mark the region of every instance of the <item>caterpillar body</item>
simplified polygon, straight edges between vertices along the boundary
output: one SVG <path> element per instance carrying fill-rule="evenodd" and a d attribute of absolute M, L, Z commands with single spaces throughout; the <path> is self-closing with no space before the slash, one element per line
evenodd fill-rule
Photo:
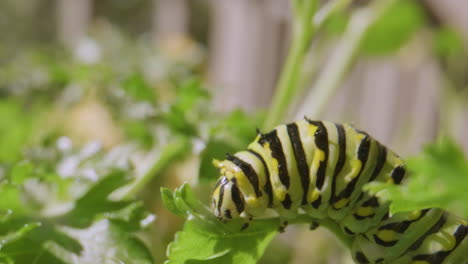
<path fill-rule="evenodd" d="M 221 220 L 226 221 L 240 217 L 247 219 L 263 216 L 269 207 L 285 219 L 292 219 L 301 214 L 306 214 L 315 219 L 329 220 L 339 225 L 343 232 L 352 238 L 352 257 L 359 264 L 372 263 L 430 264 L 441 263 L 468 264 L 468 222 L 460 219 L 443 210 L 434 208 L 390 215 L 388 204 L 381 204 L 375 196 L 362 191 L 363 185 L 373 181 L 401 184 L 406 176 L 405 163 L 400 157 L 364 132 L 346 124 L 337 124 L 325 121 L 314 121 L 306 119 L 277 127 L 267 134 L 260 133 L 247 149 L 228 156 L 225 161 L 214 161 L 221 175 L 215 186 L 212 203 L 214 214 Z"/>

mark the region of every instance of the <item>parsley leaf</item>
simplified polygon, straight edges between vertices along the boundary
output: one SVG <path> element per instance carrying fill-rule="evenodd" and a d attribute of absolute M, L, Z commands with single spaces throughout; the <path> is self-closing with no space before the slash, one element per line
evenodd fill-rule
<path fill-rule="evenodd" d="M 211 211 L 198 201 L 193 195 L 187 183 L 173 192 L 163 187 L 162 192 L 163 199 L 167 208 L 179 215 L 185 215 L 187 219 L 183 229 L 175 235 L 175 240 L 168 246 L 168 259 L 164 264 L 201 263 L 219 263 L 232 264 L 237 263 L 254 264 L 260 259 L 267 246 L 275 236 L 279 224 L 278 219 L 269 219 L 254 221 L 247 229 L 240 231 L 243 224 L 241 221 L 232 221 L 228 223 L 224 223 L 217 221 Z"/>

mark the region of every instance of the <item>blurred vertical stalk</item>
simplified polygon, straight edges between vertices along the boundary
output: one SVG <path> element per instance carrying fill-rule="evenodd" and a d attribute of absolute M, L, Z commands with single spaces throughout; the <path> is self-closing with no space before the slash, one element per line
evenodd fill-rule
<path fill-rule="evenodd" d="M 306 115 L 312 118 L 318 118 L 322 115 L 325 108 L 338 87 L 344 76 L 353 62 L 359 50 L 360 45 L 368 30 L 375 22 L 396 0 L 382 0 L 380 1 L 374 1 L 367 7 L 357 11 L 352 16 L 347 29 L 338 45 L 334 51 L 328 63 L 313 88 L 306 97 L 297 113 L 296 118 L 300 118 Z"/>
<path fill-rule="evenodd" d="M 84 38 L 88 30 L 91 18 L 92 12 L 92 0 L 58 0 L 57 5 L 57 31 L 58 39 L 69 48 L 73 48 L 78 42 Z"/>
<path fill-rule="evenodd" d="M 286 15 L 284 10 L 288 3 L 284 1 L 217 0 L 212 2 L 212 13 L 209 43 L 210 50 L 208 76 L 209 82 L 217 89 L 213 89 L 214 106 L 217 111 L 229 111 L 235 108 L 241 108 L 246 111 L 253 111 L 268 104 L 276 81 L 277 70 L 277 62 L 282 56 L 283 41 L 282 37 L 284 20 Z"/>
<path fill-rule="evenodd" d="M 270 129 L 275 125 L 281 122 L 288 110 L 290 104 L 298 93 L 302 90 L 304 81 L 302 79 L 303 68 L 305 63 L 305 59 L 309 49 L 311 41 L 315 32 L 322 27 L 325 21 L 337 12 L 345 8 L 352 0 L 333 0 L 329 1 L 321 8 L 317 10 L 318 3 L 314 0 L 293 0 L 293 21 L 292 40 L 287 59 L 279 80 L 276 91 L 271 104 L 268 115 L 263 125 L 263 129 Z"/>
<path fill-rule="evenodd" d="M 188 25 L 189 15 L 188 4 L 186 0 L 155 0 L 154 3 L 155 8 L 154 12 L 153 23 L 153 30 L 155 39 L 164 39 L 176 35 L 180 35 L 185 36 L 188 32 Z"/>
<path fill-rule="evenodd" d="M 440 94 L 441 101 L 439 110 L 440 114 L 439 121 L 440 119 L 439 129 L 437 134 L 437 138 L 450 137 L 455 139 L 459 142 L 462 142 L 465 137 L 462 126 L 466 119 L 465 114 L 464 116 L 466 102 L 464 97 L 456 90 L 455 85 L 451 82 L 447 76 L 443 76 L 444 79 L 441 85 L 441 89 Z"/>
<path fill-rule="evenodd" d="M 273 100 L 267 117 L 263 125 L 263 129 L 270 129 L 282 119 L 287 111 L 289 103 L 293 98 L 299 88 L 298 84 L 300 79 L 300 75 L 306 54 L 312 38 L 315 27 L 311 22 L 318 3 L 316 0 L 293 0 L 293 21 L 292 40 L 284 68 L 281 74 Z"/>
<path fill-rule="evenodd" d="M 128 186 L 124 189 L 120 190 L 113 198 L 120 200 L 132 199 L 135 195 L 145 188 L 154 177 L 160 173 L 167 167 L 175 160 L 185 153 L 187 153 L 190 146 L 190 142 L 186 137 L 181 137 L 175 139 L 162 147 L 162 149 L 157 149 L 156 154 L 150 155 L 150 165 L 146 171 L 140 176 L 136 177 L 135 181 Z"/>
<path fill-rule="evenodd" d="M 349 249 L 351 249 L 355 238 L 352 236 L 348 234 L 344 233 L 344 232 L 340 226 L 334 221 L 333 221 L 326 219 L 312 219 L 310 216 L 306 215 L 300 215 L 294 219 L 289 221 L 289 224 L 307 224 L 316 223 L 320 226 L 325 228 L 329 231 L 333 233 L 343 244 L 345 246 Z"/>

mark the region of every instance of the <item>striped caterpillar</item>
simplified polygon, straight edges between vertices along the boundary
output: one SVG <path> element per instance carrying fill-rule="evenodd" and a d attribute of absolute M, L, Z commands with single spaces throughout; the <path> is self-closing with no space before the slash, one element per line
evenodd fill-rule
<path fill-rule="evenodd" d="M 250 219 L 264 215 L 267 208 L 273 209 L 283 219 L 293 219 L 300 214 L 305 214 L 314 219 L 322 219 L 332 221 L 338 225 L 344 234 L 352 239 L 352 256 L 357 263 L 395 263 L 428 264 L 443 263 L 468 264 L 468 223 L 443 210 L 434 208 L 390 215 L 388 203 L 381 204 L 375 196 L 362 191 L 363 184 L 374 181 L 402 184 L 406 174 L 404 161 L 397 155 L 364 132 L 356 129 L 349 125 L 343 125 L 325 121 L 314 121 L 306 119 L 297 122 L 279 126 L 265 134 L 260 133 L 247 149 L 228 156 L 225 161 L 214 161 L 221 175 L 215 187 L 212 204 L 215 216 L 225 222 L 235 218 Z"/>

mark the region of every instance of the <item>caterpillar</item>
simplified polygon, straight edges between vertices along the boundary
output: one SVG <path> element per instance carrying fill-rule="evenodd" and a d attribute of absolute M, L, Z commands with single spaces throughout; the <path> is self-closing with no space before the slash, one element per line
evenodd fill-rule
<path fill-rule="evenodd" d="M 235 218 L 253 219 L 263 216 L 267 209 L 273 209 L 282 219 L 292 219 L 301 214 L 307 214 L 312 218 L 332 221 L 338 225 L 344 234 L 352 239 L 351 251 L 354 261 L 361 264 L 374 263 L 430 264 L 441 263 L 468 264 L 468 223 L 441 209 L 433 208 L 389 215 L 389 204 L 380 202 L 377 197 L 361 190 L 364 184 L 374 181 L 402 184 L 407 176 L 404 160 L 366 133 L 346 124 L 338 124 L 326 121 L 313 121 L 306 118 L 297 122 L 278 126 L 270 132 L 263 134 L 259 132 L 255 140 L 243 151 L 227 156 L 225 161 L 213 161 L 221 175 L 215 186 L 212 198 L 212 205 L 215 217 L 225 222 Z"/>

